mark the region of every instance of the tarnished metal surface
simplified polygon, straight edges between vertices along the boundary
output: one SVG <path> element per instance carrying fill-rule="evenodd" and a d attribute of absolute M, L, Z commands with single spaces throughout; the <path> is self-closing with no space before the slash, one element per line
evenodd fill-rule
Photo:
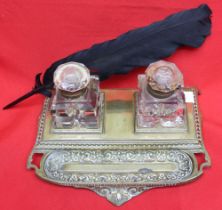
<path fill-rule="evenodd" d="M 187 121 L 187 128 L 184 130 L 164 130 L 144 132 L 136 128 L 135 115 L 134 96 L 137 90 L 129 89 L 111 90 L 101 90 L 105 93 L 104 116 L 101 120 L 102 128 L 99 132 L 85 132 L 81 131 L 73 133 L 65 132 L 52 132 L 51 125 L 51 117 L 48 108 L 50 103 L 50 99 L 46 99 L 40 119 L 38 133 L 36 143 L 30 156 L 27 164 L 28 168 L 34 168 L 37 175 L 47 181 L 62 185 L 85 188 L 91 189 L 100 195 L 105 197 L 114 204 L 120 205 L 135 196 L 146 190 L 156 187 L 169 186 L 188 182 L 196 178 L 202 174 L 203 167 L 210 166 L 210 159 L 204 147 L 202 137 L 200 119 L 199 115 L 195 89 L 184 89 L 186 98 Z M 33 155 L 37 153 L 44 154 L 41 160 L 40 169 L 32 163 Z M 205 155 L 205 161 L 198 166 L 195 155 L 200 153 Z"/>

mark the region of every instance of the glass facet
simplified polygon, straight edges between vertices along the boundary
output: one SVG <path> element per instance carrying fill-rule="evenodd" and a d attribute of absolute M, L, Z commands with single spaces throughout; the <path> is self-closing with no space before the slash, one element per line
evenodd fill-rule
<path fill-rule="evenodd" d="M 171 128 L 185 126 L 185 106 L 184 93 L 180 87 L 183 86 L 183 77 L 180 71 L 175 65 L 168 62 L 160 61 L 150 65 L 144 74 L 138 76 L 138 81 L 139 89 L 137 101 L 137 108 L 136 115 L 137 119 L 138 127 L 145 128 L 151 128 L 160 127 Z M 148 86 L 152 89 L 153 92 L 158 91 L 156 92 L 172 93 L 167 97 L 163 98 L 159 98 L 150 93 Z"/>

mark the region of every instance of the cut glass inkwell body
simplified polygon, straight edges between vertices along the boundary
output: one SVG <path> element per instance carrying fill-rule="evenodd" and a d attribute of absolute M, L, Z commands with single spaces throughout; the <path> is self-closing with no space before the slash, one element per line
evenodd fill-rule
<path fill-rule="evenodd" d="M 72 62 L 60 65 L 55 72 L 54 77 L 55 90 L 52 97 L 45 100 L 39 123 L 39 127 L 35 145 L 28 160 L 27 167 L 35 170 L 37 175 L 47 181 L 61 185 L 89 189 L 106 198 L 115 205 L 120 205 L 146 190 L 157 187 L 173 186 L 194 180 L 202 174 L 204 167 L 210 166 L 210 159 L 203 143 L 200 118 L 199 114 L 196 89 L 184 87 L 182 74 L 175 64 L 159 60 L 148 67 L 144 74 L 138 76 L 138 89 L 100 89 L 98 76 L 91 76 L 88 68 L 80 63 Z M 33 159 L 38 153 L 43 154 L 39 167 L 34 164 Z M 196 154 L 202 154 L 205 159 L 198 165 Z"/>
<path fill-rule="evenodd" d="M 100 119 L 101 105 L 103 99 L 100 93 L 99 82 L 99 78 L 96 76 L 91 76 L 87 67 L 82 64 L 74 62 L 70 62 L 59 66 L 54 75 L 54 82 L 56 89 L 52 102 L 51 111 L 53 119 L 53 128 L 72 128 L 76 127 L 91 128 L 98 128 Z"/>
<path fill-rule="evenodd" d="M 180 71 L 175 64 L 169 62 L 163 61 L 158 61 L 158 62 L 151 64 L 146 70 L 145 74 L 139 75 L 138 80 L 139 91 L 136 103 L 137 103 L 136 117 L 137 123 L 138 128 L 178 128 L 186 128 L 186 116 L 185 111 L 186 107 L 184 94 L 183 89 L 183 77 Z M 149 129 L 146 130 L 149 131 Z"/>

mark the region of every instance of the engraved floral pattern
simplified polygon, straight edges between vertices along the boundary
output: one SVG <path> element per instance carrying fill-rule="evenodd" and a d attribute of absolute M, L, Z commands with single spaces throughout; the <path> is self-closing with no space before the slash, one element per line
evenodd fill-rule
<path fill-rule="evenodd" d="M 82 184 L 82 183 L 89 184 L 107 184 L 142 183 L 146 184 L 158 182 L 158 184 L 162 184 L 178 182 L 182 180 L 191 174 L 193 169 L 192 162 L 189 156 L 185 153 L 180 151 L 154 150 L 143 150 L 136 151 L 124 150 L 90 150 L 86 151 L 80 150 L 73 150 L 71 151 L 59 151 L 51 152 L 47 157 L 45 161 L 44 170 L 47 177 L 58 181 L 62 183 L 68 183 L 69 185 Z M 177 164 L 177 169 L 173 171 L 165 172 L 167 171 L 153 171 L 145 168 L 141 168 L 138 172 L 130 173 L 110 173 L 106 172 L 100 173 L 86 172 L 88 173 L 76 172 L 76 173 L 63 170 L 63 165 L 71 163 L 92 163 L 90 164 L 99 163 L 123 163 L 125 162 L 129 163 L 132 162 L 171 162 Z"/>
<path fill-rule="evenodd" d="M 61 150 L 51 152 L 46 158 L 44 164 L 44 170 L 47 178 L 57 183 L 70 186 L 87 188 L 108 199 L 108 200 L 116 205 L 120 205 L 137 195 L 148 189 L 155 187 L 169 185 L 173 185 L 182 181 L 191 175 L 193 169 L 193 165 L 190 156 L 184 152 L 177 150 L 102 150 Z M 146 168 L 142 168 L 136 173 L 109 173 L 105 172 L 101 173 L 81 172 L 69 172 L 63 170 L 63 165 L 72 163 L 81 164 L 100 164 L 104 163 L 109 164 L 127 163 L 154 162 L 167 163 L 171 162 L 177 164 L 177 169 L 171 172 L 161 171 L 157 172 Z"/>
<path fill-rule="evenodd" d="M 102 187 L 90 188 L 93 190 L 98 194 L 101 196 L 105 197 L 111 202 L 118 206 L 121 205 L 133 197 L 138 195 L 146 190 L 150 189 L 150 187 L 142 186 L 144 187 L 138 186 L 136 187 L 119 187 L 121 188 L 115 187 Z"/>

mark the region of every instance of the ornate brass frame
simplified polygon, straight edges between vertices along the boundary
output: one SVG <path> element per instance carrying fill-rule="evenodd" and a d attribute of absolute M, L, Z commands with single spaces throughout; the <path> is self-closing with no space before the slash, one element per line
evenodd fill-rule
<path fill-rule="evenodd" d="M 81 188 L 87 188 L 94 191 L 100 195 L 105 197 L 115 205 L 120 205 L 146 190 L 157 187 L 170 186 L 185 183 L 191 181 L 200 176 L 203 172 L 203 168 L 211 165 L 211 161 L 203 143 L 200 118 L 197 100 L 197 91 L 193 88 L 185 88 L 184 91 L 186 99 L 187 121 L 187 130 L 181 130 L 175 131 L 163 129 L 161 133 L 153 130 L 141 130 L 137 128 L 135 117 L 135 107 L 134 103 L 137 91 L 133 89 L 106 89 L 102 90 L 105 96 L 105 102 L 103 105 L 103 116 L 99 132 L 87 132 L 84 130 L 69 132 L 56 131 L 51 129 L 51 118 L 49 110 L 50 101 L 49 97 L 45 100 L 41 116 L 40 116 L 38 133 L 35 145 L 28 159 L 27 166 L 30 169 L 34 169 L 36 174 L 41 178 L 45 180 L 56 184 Z M 33 163 L 33 154 L 43 154 L 39 167 Z M 196 154 L 203 154 L 205 160 L 198 164 Z"/>

